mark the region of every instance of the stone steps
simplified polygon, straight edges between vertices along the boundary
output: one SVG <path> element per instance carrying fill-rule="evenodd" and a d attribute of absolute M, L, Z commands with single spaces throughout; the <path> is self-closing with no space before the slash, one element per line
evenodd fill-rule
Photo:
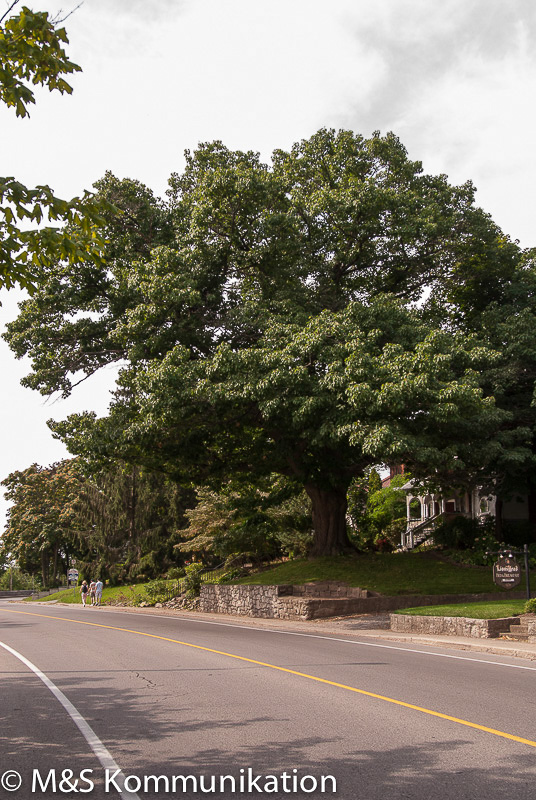
<path fill-rule="evenodd" d="M 529 632 L 528 623 L 524 622 L 525 623 L 520 622 L 509 625 L 509 631 L 504 633 L 500 638 L 510 640 L 525 642 L 529 642 Z"/>

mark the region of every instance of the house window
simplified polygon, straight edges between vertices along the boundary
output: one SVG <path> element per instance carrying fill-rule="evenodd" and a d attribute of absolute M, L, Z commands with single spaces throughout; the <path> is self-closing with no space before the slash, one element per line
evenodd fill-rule
<path fill-rule="evenodd" d="M 410 519 L 421 519 L 421 501 L 417 498 L 413 498 L 410 502 Z"/>

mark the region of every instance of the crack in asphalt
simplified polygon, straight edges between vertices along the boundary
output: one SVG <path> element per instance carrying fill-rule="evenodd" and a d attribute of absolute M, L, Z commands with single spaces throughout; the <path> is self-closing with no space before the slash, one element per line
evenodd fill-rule
<path fill-rule="evenodd" d="M 152 689 L 156 689 L 158 685 L 140 673 L 138 672 L 134 672 L 134 677 L 146 682 L 147 686 L 147 688 Z"/>

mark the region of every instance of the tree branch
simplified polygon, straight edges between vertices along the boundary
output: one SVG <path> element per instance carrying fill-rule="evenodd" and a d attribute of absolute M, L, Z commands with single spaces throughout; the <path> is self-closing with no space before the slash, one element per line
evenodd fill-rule
<path fill-rule="evenodd" d="M 61 24 L 79 9 L 83 4 L 84 0 L 81 0 L 75 8 L 73 9 L 63 17 L 58 16 L 62 13 L 62 9 L 59 10 L 57 15 L 51 20 L 54 26 L 55 25 Z"/>
<path fill-rule="evenodd" d="M 1 24 L 4 20 L 12 10 L 20 1 L 21 0 L 13 0 L 13 1 L 6 11 L 0 18 L 0 22 Z"/>

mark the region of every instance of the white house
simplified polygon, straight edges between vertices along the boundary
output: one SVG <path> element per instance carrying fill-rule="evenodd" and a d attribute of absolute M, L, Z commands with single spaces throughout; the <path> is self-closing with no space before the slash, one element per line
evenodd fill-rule
<path fill-rule="evenodd" d="M 411 549 L 429 537 L 437 523 L 458 516 L 484 521 L 487 517 L 496 517 L 496 497 L 477 488 L 469 492 L 426 493 L 419 487 L 414 487 L 414 481 L 410 481 L 400 488 L 406 491 L 407 523 L 406 530 L 402 533 L 401 544 L 402 549 Z M 528 501 L 525 495 L 514 496 L 502 501 L 501 516 L 503 521 L 516 522 L 528 519 Z"/>

